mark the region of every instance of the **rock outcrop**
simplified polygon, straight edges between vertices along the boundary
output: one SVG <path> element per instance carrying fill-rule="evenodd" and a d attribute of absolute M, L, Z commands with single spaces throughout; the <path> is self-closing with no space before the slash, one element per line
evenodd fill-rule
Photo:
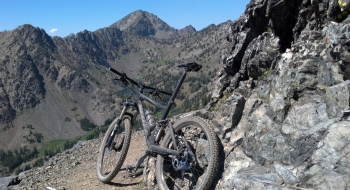
<path fill-rule="evenodd" d="M 225 72 L 217 80 L 217 88 L 213 95 L 213 101 L 210 109 L 218 111 L 211 120 L 223 144 L 225 156 L 225 160 L 222 177 L 217 185 L 217 189 L 301 189 L 305 188 L 318 189 L 348 189 L 350 185 L 350 138 L 349 95 L 350 85 L 348 69 L 349 65 L 349 22 L 347 2 L 322 0 L 316 1 L 268 1 L 251 1 L 245 13 L 235 22 L 231 26 L 231 32 L 227 38 L 231 46 L 223 61 Z"/>

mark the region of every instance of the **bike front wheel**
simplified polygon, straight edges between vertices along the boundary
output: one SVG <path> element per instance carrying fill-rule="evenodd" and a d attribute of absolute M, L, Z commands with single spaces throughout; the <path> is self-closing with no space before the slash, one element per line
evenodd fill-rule
<path fill-rule="evenodd" d="M 214 179 L 218 168 L 218 144 L 216 136 L 214 132 L 204 120 L 198 117 L 187 117 L 180 120 L 173 125 L 177 150 L 180 151 L 180 156 L 166 155 L 158 155 L 156 167 L 157 167 L 156 174 L 158 184 L 161 189 L 199 189 L 201 190 L 210 188 L 210 186 Z M 163 139 L 161 146 L 170 149 L 174 149 L 174 143 L 169 131 Z"/>
<path fill-rule="evenodd" d="M 131 136 L 131 118 L 128 116 L 124 116 L 120 124 L 117 128 L 115 135 L 111 144 L 111 146 L 107 146 L 108 139 L 110 138 L 114 128 L 116 125 L 118 119 L 115 119 L 109 127 L 105 134 L 100 147 L 97 162 L 97 174 L 98 178 L 101 182 L 106 183 L 110 182 L 116 176 L 125 160 L 129 148 Z"/>

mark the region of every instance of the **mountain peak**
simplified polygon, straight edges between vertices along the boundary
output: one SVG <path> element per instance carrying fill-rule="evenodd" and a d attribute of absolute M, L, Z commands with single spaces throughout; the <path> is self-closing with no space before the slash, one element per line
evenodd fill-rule
<path fill-rule="evenodd" d="M 166 23 L 155 15 L 146 11 L 140 10 L 136 10 L 128 15 L 122 19 L 111 25 L 110 27 L 114 27 L 118 28 L 122 31 L 126 31 L 135 35 L 147 37 L 149 36 L 164 39 L 169 39 L 167 38 L 186 36 L 196 31 L 191 25 L 192 29 L 188 30 L 187 28 L 185 32 L 175 29 L 171 27 Z"/>
<path fill-rule="evenodd" d="M 116 27 L 120 29 L 121 30 L 125 30 L 129 28 L 132 25 L 138 22 L 140 19 L 147 18 L 155 16 L 155 15 L 152 14 L 142 10 L 137 10 L 129 14 L 122 19 L 111 25 L 112 27 Z"/>
<path fill-rule="evenodd" d="M 191 34 L 196 32 L 196 29 L 191 25 L 189 25 L 183 28 L 184 29 L 179 30 L 179 32 L 181 35 L 182 36 L 187 36 Z"/>

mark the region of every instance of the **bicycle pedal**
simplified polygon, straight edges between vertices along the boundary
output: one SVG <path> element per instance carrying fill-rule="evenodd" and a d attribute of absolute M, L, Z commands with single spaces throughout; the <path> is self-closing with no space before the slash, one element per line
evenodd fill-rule
<path fill-rule="evenodd" d="M 132 172 L 134 167 L 130 166 L 132 165 L 127 165 L 126 169 L 128 172 L 128 173 Z"/>
<path fill-rule="evenodd" d="M 129 177 L 133 178 L 137 178 L 136 177 L 135 173 L 129 173 Z"/>
<path fill-rule="evenodd" d="M 126 169 L 129 176 L 135 176 L 135 172 L 134 167 L 133 167 L 129 165 L 128 165 Z"/>

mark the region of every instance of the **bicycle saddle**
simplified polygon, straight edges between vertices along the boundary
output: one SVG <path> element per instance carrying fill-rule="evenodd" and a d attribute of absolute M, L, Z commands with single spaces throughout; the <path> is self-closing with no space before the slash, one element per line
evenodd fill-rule
<path fill-rule="evenodd" d="M 189 62 L 191 63 L 187 63 L 179 65 L 178 66 L 180 69 L 181 67 L 185 68 L 186 71 L 191 72 L 193 71 L 196 72 L 198 71 L 203 67 L 195 62 Z"/>

